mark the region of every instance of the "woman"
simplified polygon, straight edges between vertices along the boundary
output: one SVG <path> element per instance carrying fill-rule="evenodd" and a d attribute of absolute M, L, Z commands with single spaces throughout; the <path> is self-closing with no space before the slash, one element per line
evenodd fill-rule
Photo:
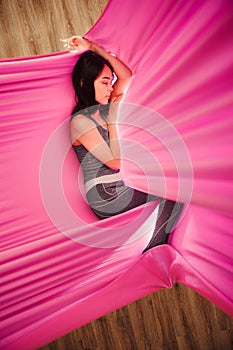
<path fill-rule="evenodd" d="M 152 239 L 143 252 L 154 246 L 166 243 L 170 232 L 176 220 L 181 209 L 181 205 L 172 201 L 153 196 L 124 185 L 120 172 L 121 155 L 116 122 L 117 113 L 119 104 L 130 82 L 132 74 L 129 68 L 120 60 L 106 51 L 98 45 L 81 37 L 72 37 L 69 43 L 70 48 L 80 51 L 86 49 L 77 62 L 74 68 L 72 78 L 77 100 L 77 104 L 71 118 L 71 138 L 72 146 L 79 160 L 83 170 L 86 193 L 86 197 L 91 209 L 99 219 L 107 218 L 124 212 L 150 201 L 160 200 L 159 212 Z M 114 75 L 118 78 L 113 85 Z"/>

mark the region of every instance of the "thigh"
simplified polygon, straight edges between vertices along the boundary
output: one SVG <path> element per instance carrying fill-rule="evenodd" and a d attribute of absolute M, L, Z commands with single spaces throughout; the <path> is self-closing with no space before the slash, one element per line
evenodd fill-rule
<path fill-rule="evenodd" d="M 97 216 L 101 219 L 107 218 L 118 214 L 123 213 L 129 210 L 151 201 L 161 199 L 151 195 L 124 185 L 118 183 L 110 185 L 108 184 L 99 184 L 92 188 L 87 194 L 87 199 L 91 208 Z"/>

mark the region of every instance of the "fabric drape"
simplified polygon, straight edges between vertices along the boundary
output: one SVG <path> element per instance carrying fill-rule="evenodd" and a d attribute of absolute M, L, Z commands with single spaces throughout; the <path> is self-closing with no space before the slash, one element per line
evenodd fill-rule
<path fill-rule="evenodd" d="M 232 284 L 232 207 L 233 187 L 232 183 L 233 165 L 232 155 L 233 69 L 233 4 L 228 0 L 204 1 L 152 1 L 148 0 L 138 1 L 136 8 L 133 0 L 111 0 L 101 18 L 86 35 L 121 58 L 133 70 L 133 79 L 124 99 L 119 117 L 119 129 L 123 158 L 123 172 L 127 182 L 139 189 L 186 203 L 185 210 L 167 245 L 156 247 L 142 255 L 142 251 L 150 240 L 158 207 L 152 203 L 106 220 L 98 221 L 87 205 L 82 187 L 82 174 L 70 146 L 69 133 L 69 117 L 75 103 L 71 80 L 71 71 L 80 54 L 73 52 L 67 52 L 31 57 L 0 60 L 0 66 L 0 159 L 1 163 L 0 182 L 1 204 L 0 236 L 1 262 L 1 314 L 1 349 L 33 349 L 117 308 L 162 288 L 171 288 L 174 282 L 179 282 L 191 288 L 207 298 L 227 313 L 233 315 Z"/>

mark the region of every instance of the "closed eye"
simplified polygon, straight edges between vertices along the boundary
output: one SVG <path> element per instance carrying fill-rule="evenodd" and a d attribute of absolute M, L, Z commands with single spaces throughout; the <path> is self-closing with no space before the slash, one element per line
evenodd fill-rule
<path fill-rule="evenodd" d="M 113 78 L 111 79 L 107 77 L 103 77 L 102 79 L 102 83 L 108 85 L 106 84 L 110 84 L 112 87 L 113 83 Z"/>

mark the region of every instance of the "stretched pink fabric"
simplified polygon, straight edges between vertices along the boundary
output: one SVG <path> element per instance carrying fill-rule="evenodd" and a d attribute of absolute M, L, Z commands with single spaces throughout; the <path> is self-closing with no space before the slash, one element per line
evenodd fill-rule
<path fill-rule="evenodd" d="M 156 247 L 141 256 L 142 250 L 150 239 L 157 208 L 155 202 L 116 217 L 99 222 L 89 209 L 80 186 L 82 178 L 76 159 L 70 148 L 68 128 L 70 114 L 74 105 L 74 97 L 71 82 L 72 68 L 78 57 L 77 53 L 63 53 L 41 56 L 4 60 L 0 61 L 1 161 L 0 185 L 1 201 L 1 291 L 1 349 L 34 349 L 106 313 L 162 288 L 169 288 L 177 281 L 191 288 L 210 300 L 227 313 L 233 316 L 232 241 L 232 208 L 233 188 L 232 181 L 233 163 L 232 159 L 233 67 L 233 4 L 228 0 L 202 1 L 139 1 L 135 9 L 135 1 L 111 0 L 101 18 L 86 36 L 112 51 L 130 66 L 134 73 L 133 81 L 126 95 L 119 121 L 123 158 L 123 173 L 128 182 L 140 189 L 186 202 L 185 211 L 167 245 Z"/>

